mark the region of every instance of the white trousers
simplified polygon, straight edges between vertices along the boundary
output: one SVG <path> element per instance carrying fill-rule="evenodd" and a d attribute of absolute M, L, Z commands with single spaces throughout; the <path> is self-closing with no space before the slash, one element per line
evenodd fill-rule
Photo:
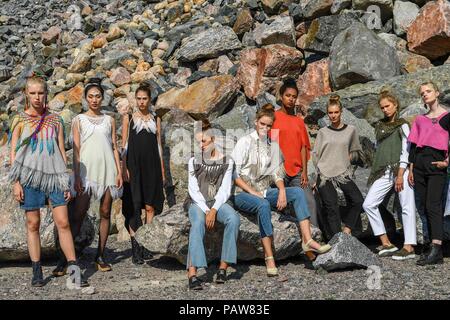
<path fill-rule="evenodd" d="M 363 205 L 363 207 L 368 216 L 370 224 L 375 236 L 382 235 L 386 233 L 385 227 L 378 207 L 382 202 L 387 194 L 394 186 L 396 177 L 387 170 L 383 176 L 375 181 L 369 190 Z M 403 190 L 398 194 L 400 203 L 402 210 L 402 218 L 405 242 L 404 244 L 417 245 L 416 222 L 416 209 L 415 204 L 414 191 L 408 183 L 408 174 L 409 170 L 406 169 L 403 177 L 404 179 Z"/>

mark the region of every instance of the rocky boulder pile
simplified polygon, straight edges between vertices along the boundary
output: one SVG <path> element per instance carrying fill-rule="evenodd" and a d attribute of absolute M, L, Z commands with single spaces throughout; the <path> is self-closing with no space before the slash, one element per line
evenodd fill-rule
<path fill-rule="evenodd" d="M 228 129 L 234 129 L 231 141 L 235 141 L 253 127 L 254 111 L 267 101 L 277 105 L 277 91 L 285 78 L 295 78 L 300 90 L 297 104 L 298 114 L 304 116 L 314 142 L 316 130 L 327 123 L 323 119 L 328 94 L 341 94 L 348 120 L 357 124 L 364 145 L 369 153 L 373 151 L 373 132 L 370 125 L 382 116 L 377 105 L 377 93 L 383 88 L 389 88 L 399 97 L 403 110 L 421 103 L 416 89 L 421 82 L 432 79 L 441 89 L 441 103 L 450 103 L 450 5 L 449 1 L 395 0 L 167 0 L 162 1 L 132 0 L 96 1 L 86 0 L 73 4 L 60 0 L 11 1 L 3 0 L 0 10 L 0 143 L 5 145 L 11 117 L 24 108 L 22 90 L 27 76 L 36 71 L 46 76 L 49 87 L 49 107 L 63 117 L 68 135 L 72 118 L 87 108 L 83 96 L 83 87 L 89 77 L 100 77 L 105 90 L 104 111 L 116 118 L 120 133 L 120 117 L 131 110 L 135 104 L 134 92 L 140 83 L 147 82 L 151 85 L 154 108 L 162 119 L 164 151 L 167 180 L 167 207 L 183 201 L 187 192 L 187 161 L 193 150 L 192 128 L 195 120 L 207 117 L 224 133 Z M 126 233 L 120 226 L 118 232 L 126 239 Z"/>

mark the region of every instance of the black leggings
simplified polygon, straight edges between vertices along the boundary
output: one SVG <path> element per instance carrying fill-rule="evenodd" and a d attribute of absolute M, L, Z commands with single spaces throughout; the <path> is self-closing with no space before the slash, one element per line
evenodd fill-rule
<path fill-rule="evenodd" d="M 413 169 L 414 179 L 414 189 L 421 204 L 425 204 L 425 212 L 428 224 L 427 225 L 429 234 L 431 240 L 443 240 L 443 210 L 442 199 L 443 191 L 446 181 L 446 169 L 439 169 L 430 163 L 434 161 L 442 161 L 446 158 L 443 152 L 432 148 L 416 149 L 415 161 Z"/>
<path fill-rule="evenodd" d="M 338 184 L 343 192 L 347 203 L 346 210 L 345 209 L 346 214 L 341 217 L 337 192 L 331 181 L 327 181 L 324 185 L 318 188 L 322 204 L 322 213 L 325 221 L 324 222 L 329 229 L 330 237 L 342 231 L 341 225 L 341 221 L 349 228 L 352 230 L 356 229 L 359 224 L 360 215 L 362 210 L 362 205 L 364 200 L 362 195 L 355 183 L 351 179 L 347 182 Z M 318 187 L 320 185 L 320 176 L 317 182 Z"/>
<path fill-rule="evenodd" d="M 125 226 L 128 231 L 130 227 L 135 233 L 142 225 L 141 212 L 141 208 L 137 207 L 133 204 L 131 191 L 129 182 L 124 182 L 123 188 L 122 205 L 122 213 L 125 218 Z"/>

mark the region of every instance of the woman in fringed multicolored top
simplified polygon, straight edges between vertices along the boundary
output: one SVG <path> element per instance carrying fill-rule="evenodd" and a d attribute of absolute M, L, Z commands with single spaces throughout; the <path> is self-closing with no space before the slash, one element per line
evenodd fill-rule
<path fill-rule="evenodd" d="M 27 79 L 25 90 L 26 101 L 25 110 L 14 117 L 11 125 L 10 138 L 11 151 L 10 153 L 11 169 L 9 177 L 13 184 L 13 192 L 15 199 L 21 203 L 21 207 L 26 214 L 28 251 L 32 262 L 33 271 L 32 286 L 45 286 L 40 261 L 41 250 L 39 229 L 40 225 L 40 209 L 50 204 L 52 208 L 54 222 L 57 227 L 61 248 L 69 264 L 77 267 L 74 246 L 70 229 L 66 202 L 70 199 L 69 184 L 69 174 L 66 167 L 67 160 L 65 155 L 63 122 L 60 116 L 48 112 L 46 103 L 47 89 L 45 81 L 40 77 L 33 75 Z M 87 282 L 81 277 L 81 286 L 88 286 Z"/>

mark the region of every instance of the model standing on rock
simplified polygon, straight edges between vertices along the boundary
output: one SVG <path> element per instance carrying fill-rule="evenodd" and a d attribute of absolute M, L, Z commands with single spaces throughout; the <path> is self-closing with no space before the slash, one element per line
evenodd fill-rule
<path fill-rule="evenodd" d="M 111 209 L 113 200 L 119 198 L 122 192 L 122 175 L 116 139 L 116 128 L 114 119 L 110 116 L 103 114 L 101 105 L 104 93 L 100 79 L 93 78 L 89 80 L 84 89 L 84 96 L 88 104 L 88 111 L 75 117 L 72 123 L 73 151 L 74 187 L 76 194 L 72 229 L 75 238 L 79 233 L 82 223 L 90 206 L 91 197 L 100 201 L 100 221 L 98 247 L 95 263 L 98 270 L 103 271 L 109 271 L 113 268 L 106 262 L 104 254 L 110 228 L 110 221 Z"/>
<path fill-rule="evenodd" d="M 443 239 L 443 205 L 442 197 L 447 175 L 449 134 L 450 126 L 450 114 L 438 103 L 439 91 L 436 85 L 431 82 L 426 82 L 421 85 L 419 89 L 420 95 L 425 105 L 430 110 L 427 114 L 417 116 L 413 124 L 408 140 L 411 144 L 409 159 L 411 166 L 408 178 L 410 184 L 414 186 L 414 190 L 417 194 L 418 199 L 423 206 L 425 214 L 427 218 L 427 224 L 431 243 L 429 251 L 425 251 L 417 262 L 419 266 L 443 263 L 442 241 Z"/>
<path fill-rule="evenodd" d="M 15 116 L 12 121 L 10 135 L 10 143 L 11 147 L 10 156 L 11 169 L 9 177 L 13 184 L 13 191 L 14 197 L 20 204 L 26 215 L 28 249 L 33 269 L 32 286 L 45 286 L 40 262 L 41 252 L 39 228 L 40 228 L 40 209 L 50 205 L 52 209 L 53 217 L 57 229 L 61 247 L 69 266 L 77 266 L 73 241 L 68 218 L 67 202 L 70 198 L 69 185 L 69 174 L 66 167 L 67 160 L 64 147 L 64 128 L 62 118 L 58 115 L 49 113 L 47 106 L 47 89 L 46 82 L 40 77 L 33 75 L 27 79 L 24 91 L 26 102 L 24 111 Z M 88 285 L 81 274 L 81 286 Z"/>
<path fill-rule="evenodd" d="M 127 114 L 122 117 L 122 146 L 124 150 L 122 162 L 122 169 L 124 181 L 124 190 L 122 200 L 122 212 L 125 217 L 125 226 L 131 236 L 132 254 L 132 261 L 135 265 L 144 263 L 144 259 L 152 256 L 144 254 L 146 250 L 135 240 L 135 233 L 142 224 L 141 215 L 141 210 L 145 208 L 146 216 L 146 224 L 151 223 L 155 214 L 162 212 L 164 200 L 163 186 L 164 180 L 164 168 L 161 141 L 161 119 L 150 109 L 151 97 L 151 89 L 145 85 L 141 85 L 136 91 L 135 96 L 137 104 L 137 110 L 131 115 Z"/>
<path fill-rule="evenodd" d="M 299 187 L 284 187 L 284 165 L 281 150 L 277 142 L 270 140 L 268 135 L 275 119 L 275 113 L 272 105 L 268 104 L 259 109 L 256 115 L 255 126 L 256 130 L 240 139 L 233 150 L 232 156 L 236 164 L 235 183 L 237 187 L 234 197 L 234 204 L 238 210 L 257 215 L 261 239 L 264 251 L 267 271 L 267 276 L 278 276 L 278 270 L 275 263 L 272 247 L 273 243 L 273 229 L 271 221 L 271 209 L 283 210 L 288 203 L 292 203 L 300 229 L 303 249 L 310 259 L 315 255 L 311 252 L 324 253 L 331 249 L 329 245 L 321 245 L 312 239 L 309 219 L 310 215 L 303 190 Z M 271 184 L 275 184 L 277 188 L 270 188 Z"/>
<path fill-rule="evenodd" d="M 409 149 L 407 138 L 410 132 L 409 125 L 403 118 L 399 118 L 399 100 L 391 93 L 387 91 L 381 91 L 378 102 L 385 117 L 375 124 L 375 131 L 377 142 L 376 152 L 374 158 L 368 184 L 371 185 L 363 205 L 364 209 L 368 216 L 370 224 L 375 236 L 379 237 L 382 247 L 378 253 L 381 256 L 391 256 L 395 260 L 403 260 L 410 259 L 415 257 L 414 248 L 417 242 L 416 229 L 416 210 L 414 196 L 414 191 L 408 181 Z M 393 187 L 398 194 L 400 203 L 402 210 L 402 219 L 404 234 L 404 246 L 400 251 L 390 242 L 378 207 Z"/>
<path fill-rule="evenodd" d="M 316 185 L 323 205 L 323 214 L 326 233 L 329 238 L 333 237 L 336 233 L 343 232 L 349 234 L 356 228 L 362 210 L 363 197 L 357 186 L 352 179 L 351 164 L 359 159 L 362 151 L 358 135 L 354 126 L 344 124 L 341 119 L 343 107 L 340 101 L 340 97 L 336 95 L 332 95 L 329 99 L 327 111 L 331 124 L 319 130 L 314 146 L 313 153 L 313 162 L 317 169 L 318 175 Z M 347 206 L 346 215 L 341 218 L 338 200 L 337 188 L 341 189 L 346 200 Z M 345 225 L 342 229 L 342 223 Z"/>

